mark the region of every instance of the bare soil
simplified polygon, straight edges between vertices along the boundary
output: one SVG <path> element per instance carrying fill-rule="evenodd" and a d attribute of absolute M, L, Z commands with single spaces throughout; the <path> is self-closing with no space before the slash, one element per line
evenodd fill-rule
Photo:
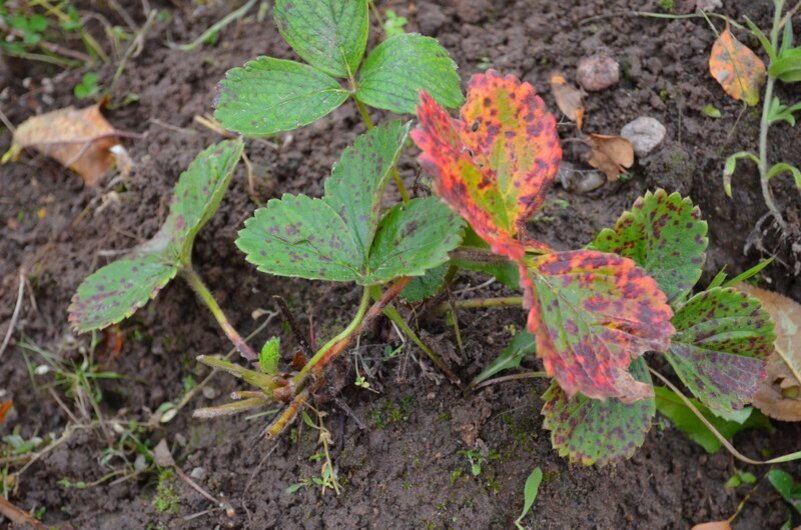
<path fill-rule="evenodd" d="M 267 420 L 238 417 L 208 421 L 192 420 L 191 408 L 223 403 L 238 384 L 222 375 L 173 420 L 143 434 L 152 447 L 165 437 L 183 470 L 203 469 L 201 484 L 232 502 L 237 516 L 229 518 L 179 480 L 161 481 L 149 473 L 87 489 L 65 488 L 59 480 L 94 482 L 113 470 L 98 461 L 108 442 L 100 430 L 81 430 L 21 474 L 13 502 L 26 510 L 45 507 L 44 523 L 54 527 L 97 529 L 179 528 L 510 528 L 522 506 L 522 486 L 531 469 L 541 465 L 546 477 L 527 527 L 536 528 L 687 528 L 695 523 L 729 518 L 751 487 L 727 490 L 722 486 L 737 468 L 762 474 L 766 469 L 743 466 L 725 452 L 709 455 L 663 420 L 652 429 L 643 448 L 630 460 L 604 468 L 571 466 L 553 451 L 539 412 L 545 381 L 508 383 L 466 397 L 443 379 L 413 346 L 384 361 L 385 343 L 400 344 L 385 321 L 366 334 L 330 374 L 331 384 L 319 402 L 334 442 L 332 455 L 344 488 L 340 497 L 308 486 L 288 495 L 286 487 L 320 474 L 316 433 L 304 427 L 269 443 L 260 436 Z M 410 20 L 406 29 L 437 37 L 459 63 L 463 81 L 486 66 L 529 80 L 555 109 L 546 81 L 554 68 L 573 76 L 578 60 L 603 48 L 620 62 L 624 71 L 619 85 L 587 97 L 586 131 L 616 134 L 625 123 L 644 114 L 661 120 L 669 130 L 663 145 L 633 168 L 634 178 L 580 197 L 557 187 L 550 197 L 566 201 L 566 208 L 551 200 L 531 229 L 556 248 L 574 248 L 587 243 L 600 228 L 608 226 L 645 190 L 660 187 L 692 196 L 710 222 L 711 246 L 706 271 L 740 271 L 773 254 L 778 260 L 764 273 L 772 288 L 801 301 L 798 262 L 801 204 L 791 183 L 776 184 L 776 196 L 792 227 L 781 238 L 768 222 L 753 230 L 765 212 L 755 168 L 744 163 L 734 177 L 734 198 L 724 196 L 721 177 L 724 156 L 756 145 L 759 115 L 729 100 L 707 73 L 707 55 L 715 36 L 703 19 L 671 20 L 621 16 L 580 24 L 587 17 L 629 10 L 658 11 L 657 1 L 595 0 L 452 0 L 442 1 L 378 1 Z M 220 137 L 193 122 L 194 116 L 210 113 L 216 84 L 225 71 L 259 55 L 294 58 L 268 16 L 262 23 L 251 16 L 222 30 L 216 43 L 188 53 L 166 47 L 166 41 L 187 42 L 236 6 L 225 2 L 150 1 L 153 7 L 170 13 L 147 34 L 143 52 L 127 64 L 116 95 L 136 94 L 138 101 L 105 112 L 115 128 L 144 134 L 144 139 L 124 141 L 137 166 L 118 194 L 84 187 L 76 176 L 40 156 L 0 168 L 0 332 L 4 336 L 15 303 L 19 268 L 24 267 L 30 283 L 14 338 L 0 365 L 0 387 L 15 405 L 0 434 L 58 435 L 72 422 L 52 395 L 53 375 L 31 376 L 26 362 L 41 364 L 41 357 L 20 347 L 22 339 L 73 360 L 90 339 L 71 335 L 65 315 L 70 298 L 84 277 L 113 258 L 108 253 L 133 247 L 153 235 L 167 213 L 170 192 L 178 176 L 199 151 Z M 104 370 L 121 373 L 123 380 L 103 382 L 103 418 L 147 421 L 162 402 L 181 398 L 187 375 L 199 380 L 208 372 L 194 362 L 195 355 L 222 353 L 230 348 L 209 314 L 179 280 L 119 327 L 124 337 L 121 353 L 115 357 L 103 341 L 97 349 Z M 194 261 L 234 323 L 245 333 L 256 328 L 255 309 L 274 310 L 273 295 L 284 296 L 302 324 L 312 319 L 318 341 L 329 337 L 354 309 L 358 295 L 350 286 L 273 278 L 253 270 L 233 244 L 237 230 L 256 207 L 248 195 L 244 169 L 240 167 L 221 209 L 197 239 Z M 261 199 L 293 191 L 319 196 L 332 162 L 363 128 L 355 108 L 347 104 L 315 125 L 276 138 L 277 147 L 250 141 L 245 149 L 262 181 Z M 452 328 L 440 322 L 421 322 L 424 337 L 448 358 L 463 379 L 469 380 L 509 342 L 509 326 L 524 327 L 524 315 L 517 309 L 463 312 L 459 316 L 465 348 L 456 352 Z M 14 124 L 36 114 L 75 103 L 71 90 L 83 74 L 9 60 L 0 73 L 0 106 Z M 761 480 L 734 525 L 737 529 L 778 528 L 787 518 L 788 506 Z M 747 431 L 734 439 L 741 452 L 754 456 L 799 450 L 800 426 L 775 422 L 776 431 Z M 771 156 L 801 165 L 801 129 L 778 126 L 771 136 Z M 748 16 L 766 28 L 772 1 L 726 1 L 725 15 Z M 377 393 L 353 386 L 356 355 L 375 368 L 369 378 Z M 251 344 L 278 333 L 290 345 L 293 338 L 277 317 Z M 79 7 L 100 11 L 113 25 L 124 23 L 106 4 L 86 0 Z M 479 476 L 473 476 L 464 449 L 486 455 Z M 410 187 L 417 179 L 412 152 L 399 165 Z M 162 512 L 154 502 L 167 488 L 179 500 Z M 145 20 L 139 1 L 121 1 L 139 25 Z M 99 85 L 108 86 L 117 64 L 101 67 Z M 704 105 L 715 105 L 724 116 L 716 121 L 701 114 Z M 455 289 L 477 285 L 484 279 L 466 274 Z M 582 164 L 570 142 L 564 159 Z M 472 295 L 503 293 L 494 284 Z M 9 134 L 1 135 L 0 153 L 9 148 Z M 565 139 L 573 136 L 572 126 L 559 127 Z M 56 390 L 62 402 L 74 409 L 71 398 Z M 801 465 L 783 466 L 799 478 Z M 798 101 L 801 91 L 779 93 Z M 96 19 L 89 27 L 102 37 Z"/>

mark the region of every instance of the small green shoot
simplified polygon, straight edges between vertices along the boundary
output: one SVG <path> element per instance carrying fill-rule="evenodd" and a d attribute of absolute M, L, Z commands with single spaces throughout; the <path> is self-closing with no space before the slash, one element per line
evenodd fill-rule
<path fill-rule="evenodd" d="M 79 84 L 75 86 L 73 91 L 76 98 L 81 99 L 85 99 L 93 97 L 97 95 L 99 91 L 97 84 L 97 74 L 93 72 L 88 72 L 83 75 L 82 80 Z"/>
<path fill-rule="evenodd" d="M 539 487 L 543 478 L 543 473 L 540 467 L 538 466 L 531 472 L 526 481 L 524 488 L 524 504 L 521 513 L 514 522 L 517 530 L 526 530 L 522 523 L 523 520 L 531 510 L 538 494 Z"/>
<path fill-rule="evenodd" d="M 395 11 L 391 9 L 387 9 L 385 15 L 383 26 L 385 33 L 388 38 L 404 34 L 405 30 L 404 28 L 408 21 L 405 17 L 397 15 Z"/>
<path fill-rule="evenodd" d="M 735 470 L 735 472 L 727 481 L 724 485 L 724 488 L 729 489 L 735 489 L 740 486 L 744 484 L 750 485 L 754 485 L 757 481 L 756 477 L 753 473 Z"/>
<path fill-rule="evenodd" d="M 703 107 L 702 111 L 704 115 L 710 118 L 718 119 L 722 117 L 722 114 L 720 110 L 712 105 L 707 105 Z"/>

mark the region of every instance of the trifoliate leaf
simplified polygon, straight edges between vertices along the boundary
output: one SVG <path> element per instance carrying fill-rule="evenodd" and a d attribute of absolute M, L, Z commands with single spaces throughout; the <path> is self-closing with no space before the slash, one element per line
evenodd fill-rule
<path fill-rule="evenodd" d="M 675 193 L 669 195 L 662 188 L 637 199 L 630 212 L 625 212 L 617 221 L 614 228 L 602 230 L 588 248 L 604 252 L 615 253 L 631 259 L 657 281 L 658 286 L 667 296 L 670 303 L 683 300 L 701 276 L 707 245 L 707 223 L 701 219 L 699 210 L 690 200 Z"/>
<path fill-rule="evenodd" d="M 212 146 L 200 153 L 181 176 L 174 190 L 170 213 L 164 224 L 153 238 L 132 251 L 129 255 L 100 269 L 84 280 L 73 297 L 69 310 L 69 319 L 74 328 L 80 332 L 103 328 L 127 318 L 151 299 L 174 277 L 180 268 L 190 263 L 193 241 L 200 229 L 215 213 L 226 190 L 243 149 L 241 140 L 228 140 Z"/>
<path fill-rule="evenodd" d="M 215 100 L 215 118 L 226 128 L 246 135 L 264 136 L 295 129 L 313 122 L 329 113 L 343 103 L 349 95 L 334 78 L 307 65 L 291 61 L 260 57 L 228 72 L 225 79 L 219 83 L 217 96 Z"/>
<path fill-rule="evenodd" d="M 579 392 L 588 397 L 601 399 L 615 397 L 626 403 L 654 396 L 651 385 L 636 381 L 627 370 L 632 361 L 647 351 L 663 351 L 668 348 L 674 329 L 670 322 L 672 312 L 655 281 L 631 260 L 617 255 L 585 250 L 568 252 L 556 252 L 528 259 L 528 273 L 533 289 L 532 304 L 528 319 L 528 330 L 537 337 L 537 356 L 542 358 L 547 374 L 554 377 L 570 398 Z"/>
<path fill-rule="evenodd" d="M 414 114 L 418 104 L 420 91 L 425 91 L 439 104 L 448 108 L 454 108 L 460 105 L 463 100 L 456 64 L 435 39 L 417 34 L 403 34 L 388 38 L 369 54 L 361 68 L 356 96 L 359 100 L 368 105 L 401 114 Z"/>
<path fill-rule="evenodd" d="M 569 458 L 570 462 L 579 462 L 584 465 L 598 464 L 603 465 L 620 458 L 629 458 L 643 443 L 656 409 L 653 397 L 642 399 L 633 403 L 625 403 L 612 397 L 603 401 L 579 395 L 569 398 L 559 385 L 554 381 L 543 396 L 545 403 L 542 410 L 544 417 L 543 427 L 550 430 L 552 444 L 561 456 Z M 645 361 L 641 357 L 630 364 L 631 375 L 642 384 L 648 386 L 652 385 Z"/>
<path fill-rule="evenodd" d="M 770 316 L 760 305 L 759 301 L 733 288 L 715 288 L 696 295 L 677 311 L 673 319 L 676 331 L 669 350 L 664 354 L 681 380 L 704 405 L 715 412 L 728 413 L 741 408 L 753 398 L 766 376 L 766 358 L 773 351 L 774 331 Z"/>
<path fill-rule="evenodd" d="M 274 10 L 275 21 L 280 33 L 301 58 L 319 70 L 334 77 L 346 77 L 355 73 L 358 68 L 365 50 L 368 35 L 369 23 L 367 0 L 276 0 Z"/>
<path fill-rule="evenodd" d="M 84 332 L 105 327 L 119 322 L 130 316 L 139 308 L 143 306 L 151 299 L 155 298 L 158 293 L 176 274 L 178 270 L 177 263 L 167 260 L 163 254 L 154 253 L 145 255 L 137 259 L 122 259 L 105 266 L 88 277 L 82 282 L 72 300 L 69 310 L 69 320 L 76 332 Z"/>

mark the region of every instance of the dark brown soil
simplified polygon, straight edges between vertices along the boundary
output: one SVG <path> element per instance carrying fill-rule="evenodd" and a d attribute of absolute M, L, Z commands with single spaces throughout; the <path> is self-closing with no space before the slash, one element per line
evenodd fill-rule
<path fill-rule="evenodd" d="M 653 428 L 643 448 L 630 460 L 601 469 L 568 465 L 551 448 L 539 414 L 543 381 L 512 383 L 464 397 L 411 348 L 382 362 L 389 329 L 384 323 L 365 336 L 332 377 L 342 389 L 320 405 L 333 438 L 333 457 L 345 490 L 339 497 L 310 486 L 287 495 L 286 487 L 318 475 L 316 434 L 306 427 L 271 444 L 260 437 L 266 419 L 192 420 L 190 408 L 222 403 L 237 383 L 221 375 L 211 382 L 212 399 L 200 396 L 172 421 L 144 434 L 151 445 L 166 437 L 182 469 L 204 468 L 203 485 L 231 501 L 238 515 L 230 519 L 177 479 L 161 485 L 179 494 L 173 510 L 156 510 L 156 476 L 144 473 L 121 482 L 81 490 L 57 484 L 63 480 L 92 482 L 114 470 L 98 463 L 109 442 L 99 430 L 80 431 L 21 474 L 13 502 L 25 509 L 46 508 L 43 521 L 56 527 L 98 529 L 193 528 L 509 528 L 522 507 L 522 486 L 530 470 L 540 465 L 547 476 L 527 525 L 532 528 L 680 528 L 731 516 L 750 489 L 725 490 L 723 485 L 737 468 L 761 474 L 766 469 L 743 466 L 724 452 L 710 456 L 663 421 Z M 754 168 L 745 164 L 734 175 L 734 199 L 725 198 L 720 178 L 724 156 L 757 143 L 758 115 L 727 99 L 707 73 L 707 54 L 714 37 L 704 19 L 673 21 L 618 16 L 580 25 L 585 17 L 631 9 L 658 11 L 655 1 L 597 0 L 450 0 L 438 3 L 420 0 L 378 2 L 409 18 L 408 29 L 437 37 L 460 64 L 463 81 L 486 65 L 532 82 L 553 107 L 546 79 L 554 68 L 573 75 L 578 59 L 604 48 L 624 66 L 620 85 L 587 98 L 586 130 L 613 134 L 640 114 L 656 117 L 668 127 L 666 143 L 634 168 L 634 180 L 608 185 L 585 197 L 557 188 L 551 197 L 568 201 L 567 209 L 551 204 L 532 229 L 556 248 L 577 248 L 607 226 L 645 190 L 660 186 L 692 196 L 710 222 L 711 244 L 707 273 L 724 266 L 736 273 L 774 252 L 778 258 L 765 274 L 774 288 L 801 301 L 801 283 L 797 281 L 800 202 L 789 182 L 774 187 L 792 228 L 782 239 L 765 222 L 761 233 L 751 231 L 765 212 Z M 3 436 L 18 428 L 21 437 L 59 435 L 71 421 L 49 391 L 53 376 L 30 376 L 26 361 L 41 365 L 42 358 L 18 346 L 22 338 L 69 359 L 80 358 L 65 317 L 68 301 L 83 277 L 110 260 L 107 251 L 129 249 L 152 235 L 165 217 L 171 188 L 196 153 L 219 137 L 193 122 L 194 116 L 210 113 L 215 84 L 226 70 L 260 54 L 292 58 L 269 18 L 259 24 L 253 16 L 222 31 L 216 44 L 187 53 L 168 48 L 165 41 L 188 42 L 233 7 L 222 1 L 198 8 L 194 3 L 150 1 L 153 7 L 171 12 L 170 21 L 155 23 L 141 55 L 129 61 L 115 96 L 138 95 L 138 102 L 105 112 L 116 128 L 145 134 L 144 139 L 125 142 L 137 166 L 113 201 L 105 188 L 88 189 L 54 162 L 32 157 L 0 169 L 0 334 L 4 336 L 14 305 L 20 266 L 31 280 L 14 339 L 0 366 L 0 386 L 16 407 L 0 428 Z M 101 343 L 103 369 L 121 374 L 124 380 L 104 383 L 103 417 L 147 421 L 162 402 L 181 398 L 185 376 L 201 379 L 207 372 L 193 361 L 195 355 L 221 353 L 229 348 L 212 319 L 186 286 L 176 281 L 120 328 L 125 336 L 121 354 L 114 358 Z M 233 244 L 237 230 L 256 207 L 248 196 L 244 169 L 240 167 L 221 209 L 196 241 L 195 263 L 238 328 L 246 333 L 257 327 L 252 311 L 273 308 L 272 294 L 285 296 L 301 323 L 313 318 L 318 339 L 327 339 L 355 306 L 357 294 L 349 286 L 271 278 L 249 267 Z M 287 191 L 319 195 L 332 162 L 363 128 L 354 107 L 347 105 L 319 123 L 276 139 L 279 149 L 251 141 L 246 152 L 265 181 L 264 199 Z M 13 122 L 73 103 L 71 89 L 83 73 L 59 73 L 50 91 L 42 78 L 58 74 L 39 65 L 15 63 L 0 75 L 0 106 Z M 470 311 L 459 315 L 465 350 L 450 356 L 464 380 L 474 376 L 509 341 L 509 325 L 524 326 L 521 311 Z M 762 480 L 735 523 L 737 529 L 779 528 L 789 509 Z M 745 455 L 780 454 L 799 449 L 799 425 L 777 423 L 775 432 L 745 432 L 734 440 Z M 801 129 L 779 126 L 772 135 L 772 158 L 801 164 Z M 766 27 L 772 2 L 726 2 L 728 16 L 746 15 Z M 357 353 L 376 368 L 370 380 L 380 394 L 354 387 L 350 367 Z M 443 353 L 454 347 L 450 327 L 426 323 L 423 335 Z M 463 451 L 472 448 L 488 457 L 475 477 Z M 277 318 L 252 344 L 276 333 L 293 342 Z M 114 10 L 84 1 L 84 9 L 99 9 L 114 24 L 122 24 Z M 121 2 L 139 24 L 143 19 L 140 1 Z M 411 185 L 416 169 L 410 155 L 400 166 Z M 117 64 L 100 69 L 100 86 L 108 86 Z M 710 104 L 724 112 L 720 120 L 707 118 L 699 111 Z M 465 276 L 458 286 L 476 285 L 480 278 Z M 567 143 L 566 160 L 581 163 Z M 0 135 L 0 153 L 9 147 L 10 138 Z M 59 390 L 60 399 L 74 409 L 71 399 Z M 801 465 L 784 466 L 801 477 Z"/>

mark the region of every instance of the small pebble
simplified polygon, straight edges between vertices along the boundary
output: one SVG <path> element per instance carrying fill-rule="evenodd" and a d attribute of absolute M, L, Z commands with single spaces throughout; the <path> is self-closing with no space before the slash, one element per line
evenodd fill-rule
<path fill-rule="evenodd" d="M 623 127 L 621 131 L 620 135 L 631 142 L 635 152 L 638 157 L 643 157 L 647 155 L 660 145 L 664 139 L 666 134 L 666 129 L 664 125 L 654 118 L 642 116 L 637 118 Z"/>
<path fill-rule="evenodd" d="M 202 393 L 205 398 L 211 400 L 216 398 L 219 394 L 218 390 L 210 386 L 206 386 L 202 388 Z"/>
<path fill-rule="evenodd" d="M 620 68 L 618 63 L 606 54 L 595 54 L 591 56 L 583 59 L 578 63 L 576 78 L 578 83 L 588 92 L 595 91 L 599 91 L 610 87 L 618 83 L 620 76 Z"/>
<path fill-rule="evenodd" d="M 578 170 L 572 163 L 562 161 L 557 174 L 557 179 L 566 190 L 580 195 L 585 194 L 598 188 L 605 184 L 606 180 L 605 176 L 599 171 L 595 170 Z"/>
<path fill-rule="evenodd" d="M 206 470 L 202 467 L 194 467 L 190 473 L 190 477 L 196 480 L 204 480 L 207 475 L 207 474 Z"/>

